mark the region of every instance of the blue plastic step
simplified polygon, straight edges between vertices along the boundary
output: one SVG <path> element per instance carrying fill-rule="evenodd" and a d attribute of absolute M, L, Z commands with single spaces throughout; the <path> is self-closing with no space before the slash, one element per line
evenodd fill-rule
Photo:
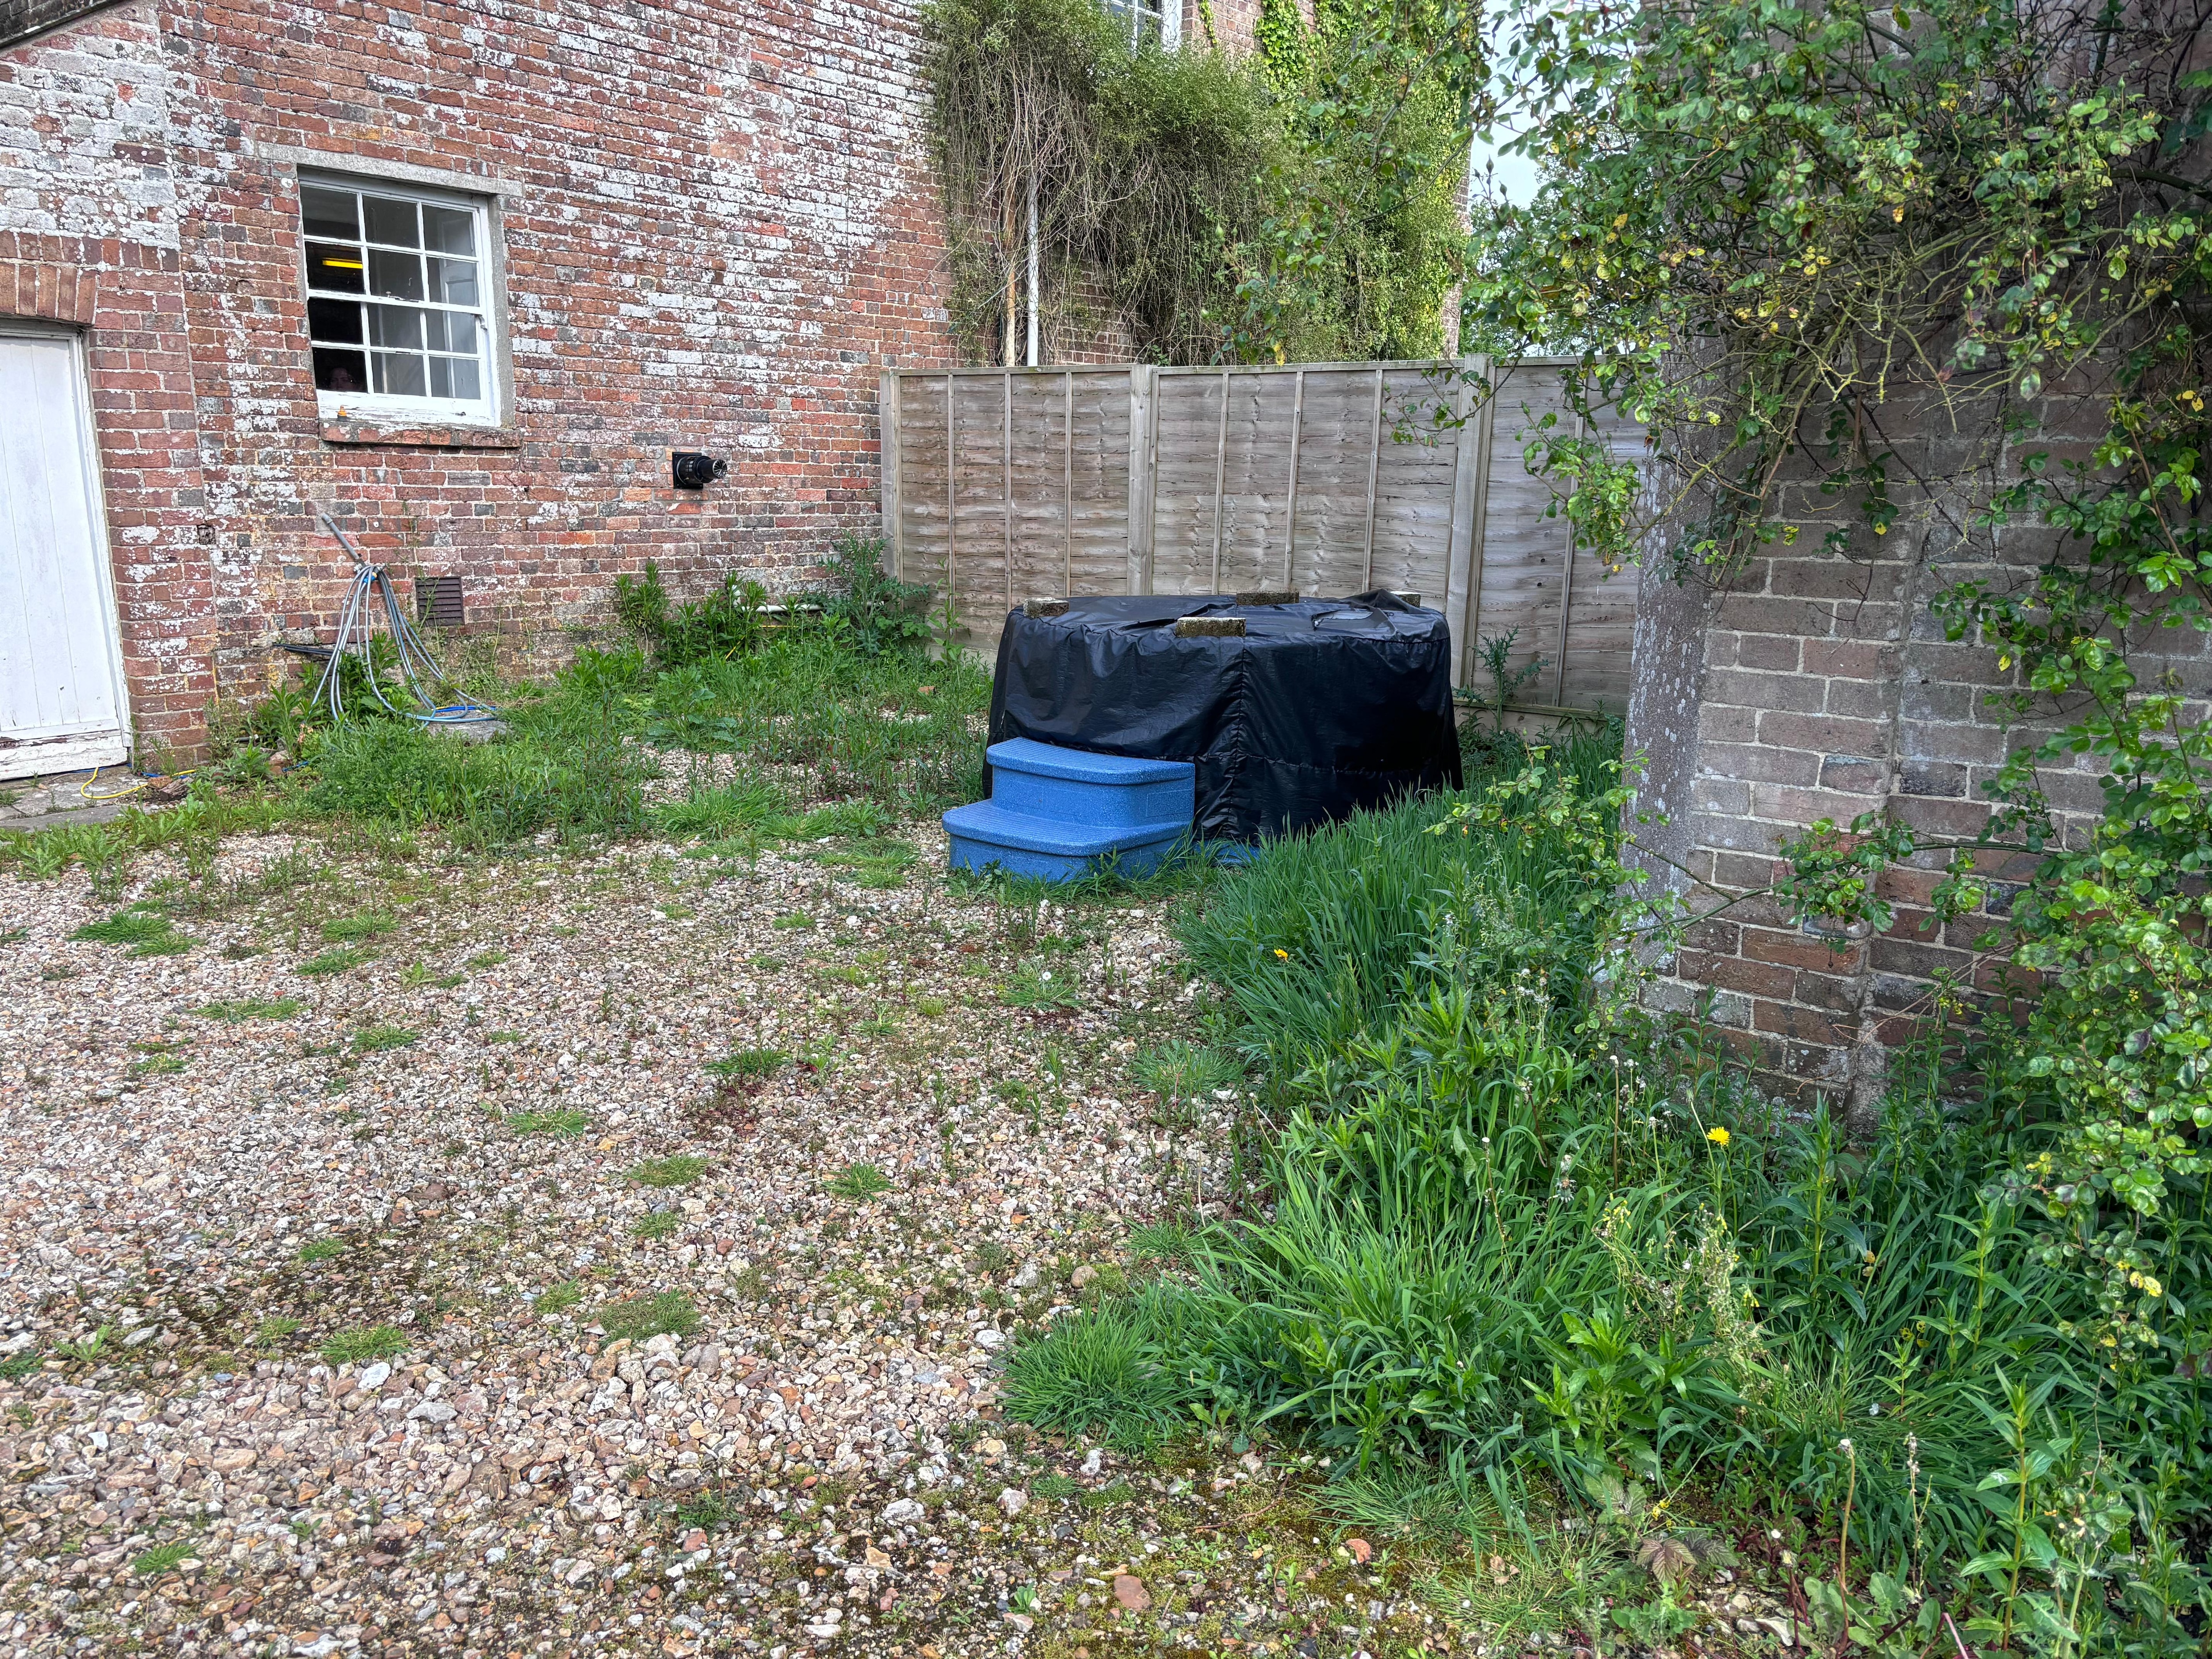
<path fill-rule="evenodd" d="M 1109 857 L 1125 873 L 1145 874 L 1158 867 L 1186 836 L 1190 827 L 1189 818 L 1138 825 L 1085 825 L 1007 811 L 994 801 L 971 804 L 946 811 L 943 820 L 951 841 L 951 868 L 981 871 L 994 865 L 1009 874 L 1037 876 L 1048 880 L 1075 880 L 1095 872 Z"/>
<path fill-rule="evenodd" d="M 1064 748 L 1023 738 L 996 744 L 987 751 L 993 775 L 993 804 L 1011 812 L 1073 824 L 1133 829 L 1174 821 L 1187 828 L 1194 814 L 1195 769 L 1190 763 L 1127 757 Z"/>

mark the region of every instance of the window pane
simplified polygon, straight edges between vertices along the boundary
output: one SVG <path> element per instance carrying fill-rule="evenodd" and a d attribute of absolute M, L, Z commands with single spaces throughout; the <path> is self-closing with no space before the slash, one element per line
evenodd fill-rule
<path fill-rule="evenodd" d="M 356 197 L 349 192 L 303 185 L 301 191 L 303 228 L 307 236 L 357 240 L 360 234 Z"/>
<path fill-rule="evenodd" d="M 364 290 L 364 261 L 359 247 L 310 242 L 306 251 L 310 288 L 321 290 L 358 294 Z"/>
<path fill-rule="evenodd" d="M 319 390 L 337 392 L 361 392 L 367 390 L 367 369 L 365 355 L 360 351 L 336 350 L 318 348 L 313 351 L 314 382 Z"/>
<path fill-rule="evenodd" d="M 427 395 L 423 359 L 416 355 L 376 354 L 378 391 L 385 394 L 422 397 Z"/>
<path fill-rule="evenodd" d="M 468 313 L 431 311 L 424 313 L 428 329 L 428 343 L 431 350 L 447 350 L 459 354 L 472 355 L 477 350 L 475 318 Z"/>
<path fill-rule="evenodd" d="M 370 330 L 370 343 L 382 347 L 398 347 L 419 350 L 423 347 L 422 313 L 400 307 L 373 305 L 368 307 Z"/>
<path fill-rule="evenodd" d="M 474 256 L 474 215 L 468 210 L 423 204 L 422 210 L 424 246 L 431 251 L 467 257 Z"/>
<path fill-rule="evenodd" d="M 418 255 L 390 252 L 372 248 L 368 252 L 369 291 L 376 295 L 418 301 L 423 298 L 422 261 Z"/>
<path fill-rule="evenodd" d="M 417 225 L 417 204 L 411 201 L 402 201 L 367 195 L 362 198 L 367 221 L 368 240 L 410 248 L 421 246 Z"/>
<path fill-rule="evenodd" d="M 473 401 L 481 398 L 479 366 L 476 361 L 465 358 L 449 359 L 452 379 L 452 397 Z"/>
<path fill-rule="evenodd" d="M 356 301 L 311 298 L 308 304 L 309 331 L 312 342 L 359 345 L 362 341 L 362 307 Z"/>
<path fill-rule="evenodd" d="M 478 304 L 476 263 L 465 260 L 432 258 L 426 261 L 428 270 L 428 298 L 434 301 L 471 307 Z"/>

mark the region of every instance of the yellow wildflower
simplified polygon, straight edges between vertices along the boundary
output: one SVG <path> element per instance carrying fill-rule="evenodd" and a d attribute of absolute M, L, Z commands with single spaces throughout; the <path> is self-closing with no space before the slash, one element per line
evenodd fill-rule
<path fill-rule="evenodd" d="M 1717 1146 L 1724 1147 L 1729 1143 L 1730 1138 L 1729 1133 L 1725 1127 L 1717 1127 L 1707 1132 L 1706 1139 Z"/>

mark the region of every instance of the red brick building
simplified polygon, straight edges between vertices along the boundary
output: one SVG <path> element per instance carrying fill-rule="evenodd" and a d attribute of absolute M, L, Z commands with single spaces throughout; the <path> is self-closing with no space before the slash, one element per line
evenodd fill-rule
<path fill-rule="evenodd" d="M 926 172 L 916 0 L 818 0 L 730 9 L 676 0 L 402 0 L 369 7 L 347 0 L 0 0 L 0 483 L 8 509 L 0 586 L 0 776 L 116 759 L 134 732 L 141 755 L 194 753 L 211 707 L 264 684 L 282 641 L 328 634 L 349 567 L 314 515 L 324 509 L 397 571 L 460 576 L 468 622 L 526 653 L 603 620 L 613 578 L 655 559 L 679 588 L 733 567 L 788 586 L 845 530 L 867 530 L 877 502 L 875 394 L 880 365 L 947 361 L 938 202 Z M 700 491 L 674 487 L 671 451 L 726 456 L 728 477 Z"/>

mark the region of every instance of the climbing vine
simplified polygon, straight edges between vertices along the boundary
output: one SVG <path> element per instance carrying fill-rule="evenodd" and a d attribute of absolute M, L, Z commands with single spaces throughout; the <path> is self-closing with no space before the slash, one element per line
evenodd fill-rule
<path fill-rule="evenodd" d="M 1432 0 L 1322 0 L 1314 26 L 1279 5 L 1262 15 L 1256 44 L 1218 41 L 1207 14 L 1204 40 L 1168 52 L 1090 0 L 934 0 L 925 21 L 933 147 L 947 204 L 954 328 L 975 359 L 1018 360 L 1025 345 L 1032 207 L 1041 293 L 1037 305 L 1044 349 L 1125 333 L 1138 356 L 1173 362 L 1430 356 L 1443 347 L 1444 296 L 1462 274 L 1464 238 L 1456 196 L 1479 75 L 1471 15 Z"/>
<path fill-rule="evenodd" d="M 1654 434 L 1652 459 L 1632 469 L 1574 440 L 1536 458 L 1596 496 L 1580 527 L 1608 556 L 1663 559 L 1680 580 L 1718 583 L 1798 544 L 1807 518 L 1841 519 L 1813 553 L 1862 561 L 1904 543 L 1907 563 L 1960 565 L 1933 606 L 1948 637 L 1986 647 L 2003 683 L 1991 702 L 2014 736 L 1986 782 L 1988 829 L 1960 843 L 1872 814 L 1845 828 L 1825 822 L 1792 848 L 1784 909 L 1848 927 L 1886 927 L 1900 866 L 1934 869 L 1937 918 L 1969 928 L 2011 977 L 1992 994 L 1972 1059 L 2021 1135 L 2017 1182 L 1997 1198 L 2037 1209 L 2048 1249 L 2096 1279 L 2102 1316 L 2079 1330 L 2102 1364 L 2198 1363 L 2212 1334 L 2203 1313 L 2207 1133 L 2212 1133 L 2211 745 L 2195 662 L 2212 620 L 2212 535 L 2203 495 L 2212 314 L 2212 72 L 2200 66 L 2198 13 L 2140 0 L 2034 8 L 1972 0 L 1794 6 L 1762 0 L 1659 0 L 1632 9 L 1529 2 L 1516 13 L 1515 94 L 1547 183 L 1533 205 L 1491 211 L 1477 235 L 1468 318 L 1482 343 L 1509 353 L 1538 341 L 1580 348 L 1584 398 L 1613 399 Z"/>

